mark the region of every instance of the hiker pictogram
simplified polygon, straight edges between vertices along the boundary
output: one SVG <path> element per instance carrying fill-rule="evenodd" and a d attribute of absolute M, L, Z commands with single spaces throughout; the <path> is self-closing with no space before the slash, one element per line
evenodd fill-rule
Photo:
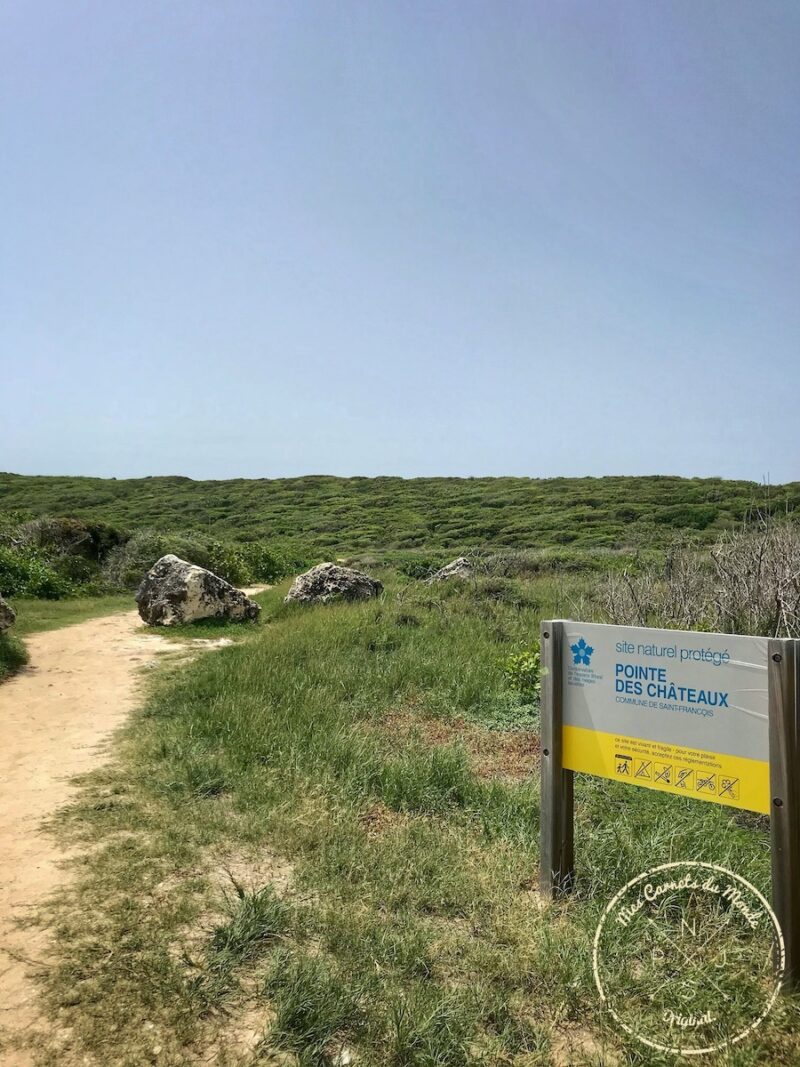
<path fill-rule="evenodd" d="M 622 754 L 616 753 L 615 758 L 616 772 L 620 775 L 630 777 L 631 775 L 631 771 L 632 757 Z"/>

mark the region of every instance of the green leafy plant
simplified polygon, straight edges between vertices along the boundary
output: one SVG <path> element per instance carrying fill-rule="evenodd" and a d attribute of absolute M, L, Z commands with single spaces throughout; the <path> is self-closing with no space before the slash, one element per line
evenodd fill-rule
<path fill-rule="evenodd" d="M 540 686 L 540 649 L 537 641 L 535 647 L 510 654 L 503 660 L 502 664 L 505 676 L 512 688 L 518 692 L 528 701 L 532 701 L 538 697 Z"/>
<path fill-rule="evenodd" d="M 32 552 L 6 546 L 0 546 L 0 595 L 37 597 L 45 599 L 60 599 L 69 595 L 73 589 L 70 582 Z"/>

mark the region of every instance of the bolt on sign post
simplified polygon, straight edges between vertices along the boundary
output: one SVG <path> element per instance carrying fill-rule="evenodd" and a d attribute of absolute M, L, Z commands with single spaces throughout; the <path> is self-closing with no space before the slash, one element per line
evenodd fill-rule
<path fill-rule="evenodd" d="M 786 978 L 795 985 L 800 982 L 800 641 L 550 620 L 541 623 L 541 890 L 552 896 L 569 890 L 574 882 L 573 817 L 573 772 L 580 771 L 636 786 L 771 815 L 773 905 L 782 928 L 786 949 Z"/>

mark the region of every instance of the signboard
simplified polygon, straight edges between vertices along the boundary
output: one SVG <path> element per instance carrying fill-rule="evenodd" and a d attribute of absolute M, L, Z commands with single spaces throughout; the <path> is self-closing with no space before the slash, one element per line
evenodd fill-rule
<path fill-rule="evenodd" d="M 561 648 L 563 744 L 562 766 L 639 786 L 764 813 L 770 812 L 768 685 L 768 638 L 628 627 L 564 621 Z"/>
<path fill-rule="evenodd" d="M 800 989 L 800 750 L 800 639 L 753 637 L 603 625 L 552 619 L 541 623 L 541 891 L 552 896 L 568 891 L 574 886 L 574 771 L 582 771 L 638 786 L 760 812 L 770 815 L 773 905 L 785 940 L 787 981 Z"/>

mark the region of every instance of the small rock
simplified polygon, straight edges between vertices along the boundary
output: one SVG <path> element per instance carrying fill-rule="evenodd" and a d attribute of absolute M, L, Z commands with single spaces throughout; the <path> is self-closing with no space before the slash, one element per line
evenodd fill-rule
<path fill-rule="evenodd" d="M 432 584 L 453 578 L 471 578 L 475 570 L 469 560 L 465 557 L 459 557 L 443 567 L 426 580 L 426 584 Z"/>
<path fill-rule="evenodd" d="M 144 578 L 135 596 L 141 618 L 149 625 L 172 625 L 210 618 L 222 618 L 234 621 L 256 620 L 260 612 L 260 606 L 227 582 L 210 571 L 169 554 L 159 559 Z"/>
<path fill-rule="evenodd" d="M 285 598 L 285 602 L 324 603 L 335 599 L 358 600 L 378 596 L 383 590 L 383 583 L 361 572 L 329 562 L 318 565 L 296 578 L 288 594 Z"/>
<path fill-rule="evenodd" d="M 5 632 L 14 622 L 16 618 L 16 612 L 0 595 L 0 633 Z"/>

